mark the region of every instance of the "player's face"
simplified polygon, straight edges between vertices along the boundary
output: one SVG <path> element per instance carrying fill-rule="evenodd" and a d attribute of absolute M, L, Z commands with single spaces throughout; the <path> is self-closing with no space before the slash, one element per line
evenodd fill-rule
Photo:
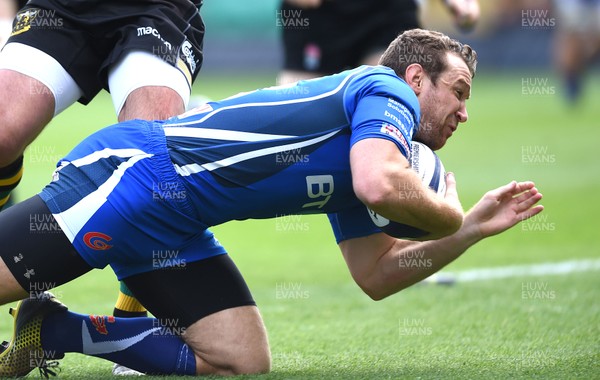
<path fill-rule="evenodd" d="M 447 57 L 447 69 L 439 76 L 435 86 L 428 78 L 424 82 L 423 90 L 419 97 L 419 101 L 421 108 L 421 122 L 415 139 L 424 143 L 434 150 L 442 148 L 458 127 L 458 124 L 466 122 L 468 118 L 466 106 L 466 100 L 470 97 L 471 83 L 471 77 L 470 72 L 465 62 L 455 54 L 449 53 Z"/>

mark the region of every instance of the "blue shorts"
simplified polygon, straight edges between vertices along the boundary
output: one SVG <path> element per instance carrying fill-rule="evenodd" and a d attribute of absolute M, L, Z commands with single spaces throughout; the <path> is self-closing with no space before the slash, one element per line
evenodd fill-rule
<path fill-rule="evenodd" d="M 159 122 L 133 120 L 103 129 L 84 140 L 60 162 L 51 183 L 43 189 L 40 194 L 65 234 L 82 257 L 91 267 L 102 268 L 110 264 L 119 279 L 137 274 L 167 267 L 184 268 L 187 263 L 227 253 L 200 219 L 188 196 L 188 191 L 175 170 L 167 150 L 164 133 Z"/>

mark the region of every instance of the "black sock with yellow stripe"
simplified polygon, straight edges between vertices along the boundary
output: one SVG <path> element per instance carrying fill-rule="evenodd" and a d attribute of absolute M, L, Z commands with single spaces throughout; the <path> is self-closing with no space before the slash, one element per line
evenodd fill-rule
<path fill-rule="evenodd" d="M 147 311 L 141 303 L 134 297 L 132 293 L 121 280 L 119 294 L 113 313 L 114 317 L 147 317 Z"/>
<path fill-rule="evenodd" d="M 22 177 L 23 173 L 23 155 L 11 164 L 7 166 L 0 169 L 0 210 L 7 203 L 10 197 L 11 192 L 19 183 Z"/>

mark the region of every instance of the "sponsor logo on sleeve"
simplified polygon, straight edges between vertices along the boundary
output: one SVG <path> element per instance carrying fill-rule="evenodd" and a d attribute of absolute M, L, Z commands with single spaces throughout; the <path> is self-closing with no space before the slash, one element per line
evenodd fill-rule
<path fill-rule="evenodd" d="M 406 153 L 410 156 L 411 149 L 407 141 L 403 135 L 398 128 L 393 125 L 387 123 L 383 123 L 380 132 L 387 135 L 391 136 L 395 140 L 399 142 L 404 148 Z"/>

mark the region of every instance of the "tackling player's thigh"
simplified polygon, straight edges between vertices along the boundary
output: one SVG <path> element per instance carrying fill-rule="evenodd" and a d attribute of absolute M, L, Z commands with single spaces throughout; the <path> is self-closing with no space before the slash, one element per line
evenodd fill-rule
<path fill-rule="evenodd" d="M 150 120 L 164 119 L 184 112 L 190 96 L 191 88 L 191 78 L 187 77 L 180 69 L 166 62 L 160 58 L 148 52 L 139 50 L 134 50 L 129 52 L 109 68 L 108 82 L 115 109 L 118 115 L 119 122 L 136 118 Z"/>
<path fill-rule="evenodd" d="M 8 69 L 0 69 L 0 101 L 2 105 L 0 112 L 0 167 L 7 166 L 18 158 L 26 147 L 41 131 L 52 118 L 54 111 L 54 97 L 48 88 L 41 82 L 27 75 Z"/>
<path fill-rule="evenodd" d="M 185 111 L 184 103 L 179 93 L 171 88 L 164 86 L 144 86 L 133 90 L 128 96 L 118 116 L 120 122 L 134 119 L 155 120 L 163 120 L 182 113 Z"/>

